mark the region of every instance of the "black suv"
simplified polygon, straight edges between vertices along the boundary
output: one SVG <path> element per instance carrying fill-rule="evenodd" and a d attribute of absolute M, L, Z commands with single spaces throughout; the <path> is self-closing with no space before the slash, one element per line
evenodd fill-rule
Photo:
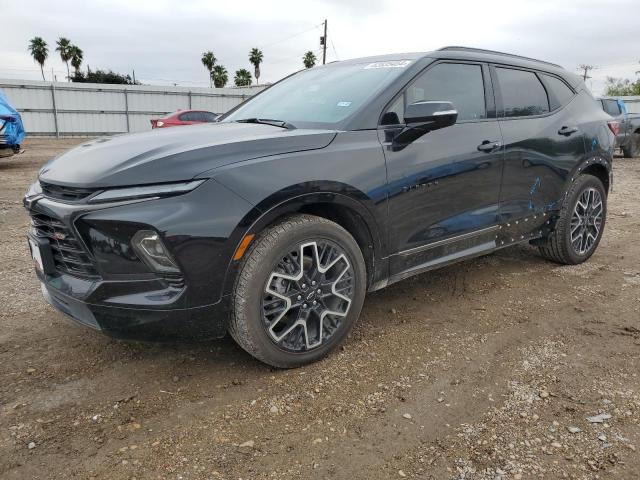
<path fill-rule="evenodd" d="M 526 241 L 538 246 L 542 255 L 561 264 L 580 264 L 592 255 L 600 241 L 605 223 L 614 138 L 605 114 L 577 76 L 553 64 L 503 53 L 450 46 L 431 53 L 389 55 L 334 63 L 293 74 L 224 115 L 219 123 L 96 139 L 75 148 L 45 164 L 24 200 L 31 217 L 29 241 L 44 295 L 51 304 L 79 322 L 118 337 L 146 339 L 170 336 L 221 337 L 228 332 L 249 353 L 270 365 L 291 368 L 320 358 L 343 341 L 359 316 L 366 292 L 374 291 L 412 275 Z"/>

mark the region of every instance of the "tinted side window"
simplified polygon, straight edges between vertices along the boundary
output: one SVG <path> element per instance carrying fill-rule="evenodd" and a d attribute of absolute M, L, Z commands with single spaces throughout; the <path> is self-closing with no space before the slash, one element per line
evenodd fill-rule
<path fill-rule="evenodd" d="M 201 112 L 203 117 L 203 121 L 210 122 L 215 122 L 215 121 L 217 117 L 216 115 L 210 112 Z"/>
<path fill-rule="evenodd" d="M 515 117 L 539 115 L 549 112 L 549 104 L 546 92 L 543 86 L 537 77 L 533 72 L 503 68 L 496 68 L 497 81 L 500 89 L 503 106 L 502 116 L 507 117 Z"/>
<path fill-rule="evenodd" d="M 193 119 L 191 115 L 191 112 L 187 112 L 182 114 L 178 117 L 180 121 L 193 121 Z"/>
<path fill-rule="evenodd" d="M 612 116 L 617 116 L 621 114 L 620 106 L 616 100 L 606 99 L 602 100 L 605 112 Z"/>
<path fill-rule="evenodd" d="M 552 76 L 543 74 L 542 76 L 547 87 L 549 95 L 549 99 L 551 106 L 551 110 L 555 110 L 555 109 L 565 105 L 570 101 L 574 94 L 572 90 L 561 80 Z"/>
<path fill-rule="evenodd" d="M 487 118 L 485 101 L 482 69 L 480 65 L 444 63 L 434 66 L 419 76 L 388 109 L 384 115 L 381 124 L 404 123 L 403 116 L 404 110 L 408 104 L 420 101 L 450 101 L 458 112 L 458 121 L 482 119 Z"/>

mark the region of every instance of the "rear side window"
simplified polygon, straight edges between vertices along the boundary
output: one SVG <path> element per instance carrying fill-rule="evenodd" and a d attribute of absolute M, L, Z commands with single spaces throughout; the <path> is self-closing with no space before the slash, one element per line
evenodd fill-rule
<path fill-rule="evenodd" d="M 484 85 L 481 65 L 469 64 L 441 63 L 429 69 L 418 77 L 389 108 L 383 116 L 381 123 L 386 124 L 404 123 L 403 116 L 404 110 L 409 104 L 421 101 L 450 101 L 458 112 L 458 121 L 474 120 L 487 118 L 485 102 Z"/>
<path fill-rule="evenodd" d="M 496 68 L 497 81 L 500 89 L 502 99 L 503 109 L 502 116 L 507 117 L 518 117 L 539 115 L 549 112 L 549 103 L 546 92 L 541 82 L 533 72 L 503 68 Z"/>
<path fill-rule="evenodd" d="M 192 116 L 192 112 L 188 112 L 182 114 L 178 117 L 180 121 L 194 121 Z"/>
<path fill-rule="evenodd" d="M 570 101 L 574 94 L 572 90 L 561 80 L 556 77 L 543 74 L 542 76 L 548 91 L 551 110 L 555 110 L 555 109 L 565 105 Z"/>
<path fill-rule="evenodd" d="M 621 114 L 621 110 L 619 105 L 617 101 L 612 99 L 603 99 L 602 102 L 604 111 L 610 115 L 615 117 Z"/>
<path fill-rule="evenodd" d="M 628 114 L 640 114 L 640 101 L 625 101 L 624 105 L 625 105 Z"/>

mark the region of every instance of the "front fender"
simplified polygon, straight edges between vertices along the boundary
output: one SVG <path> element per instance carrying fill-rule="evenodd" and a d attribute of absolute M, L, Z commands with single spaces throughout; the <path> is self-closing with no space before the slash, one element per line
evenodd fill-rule
<path fill-rule="evenodd" d="M 302 211 L 308 211 L 310 207 L 321 205 L 327 205 L 345 210 L 360 217 L 359 224 L 364 226 L 370 252 L 363 252 L 364 256 L 371 255 L 371 263 L 375 268 L 369 272 L 369 280 L 370 284 L 380 277 L 386 276 L 383 259 L 386 246 L 381 228 L 373 212 L 366 205 L 366 195 L 347 185 L 329 182 L 311 182 L 307 184 L 291 186 L 275 193 L 262 201 L 241 220 L 231 238 L 236 240 L 236 250 L 244 237 L 249 234 L 257 234 L 283 217 Z M 233 286 L 240 262 L 231 260 L 225 275 L 224 290 L 223 295 L 232 294 Z"/>

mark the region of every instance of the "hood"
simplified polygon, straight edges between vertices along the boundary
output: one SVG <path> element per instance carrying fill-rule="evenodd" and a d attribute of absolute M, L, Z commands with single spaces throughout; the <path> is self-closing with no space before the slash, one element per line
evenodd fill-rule
<path fill-rule="evenodd" d="M 80 145 L 47 162 L 39 172 L 39 179 L 44 182 L 71 187 L 96 188 L 160 183 L 187 180 L 200 176 L 211 170 L 233 163 L 268 156 L 323 148 L 329 144 L 336 135 L 336 131 L 299 129 L 289 130 L 269 125 L 241 123 L 214 123 L 209 124 L 158 129 L 148 132 L 99 138 Z"/>

